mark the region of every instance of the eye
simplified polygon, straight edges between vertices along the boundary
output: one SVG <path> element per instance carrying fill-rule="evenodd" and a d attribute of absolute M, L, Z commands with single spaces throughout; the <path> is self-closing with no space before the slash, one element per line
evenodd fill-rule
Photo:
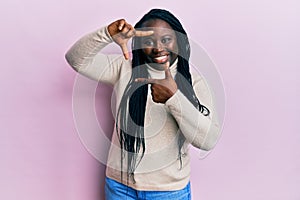
<path fill-rule="evenodd" d="M 153 42 L 151 39 L 146 39 L 148 40 L 144 40 L 143 43 L 144 45 L 149 46 L 153 46 L 154 43 Z"/>
<path fill-rule="evenodd" d="M 172 39 L 168 37 L 164 38 L 160 41 L 164 44 L 169 43 Z"/>

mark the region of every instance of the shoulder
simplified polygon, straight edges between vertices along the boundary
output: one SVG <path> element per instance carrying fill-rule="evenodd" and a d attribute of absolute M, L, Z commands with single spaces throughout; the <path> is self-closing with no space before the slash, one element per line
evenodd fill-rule
<path fill-rule="evenodd" d="M 199 85 L 200 83 L 203 87 L 204 85 L 208 86 L 207 82 L 204 77 L 201 73 L 194 70 L 191 70 L 190 75 L 191 73 L 192 83 L 193 87 L 195 87 Z"/>

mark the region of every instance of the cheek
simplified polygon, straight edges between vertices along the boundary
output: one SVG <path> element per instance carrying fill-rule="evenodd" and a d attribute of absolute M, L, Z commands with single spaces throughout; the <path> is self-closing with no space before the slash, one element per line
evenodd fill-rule
<path fill-rule="evenodd" d="M 168 47 L 169 51 L 170 51 L 175 54 L 178 54 L 178 47 L 176 43 L 171 43 Z"/>
<path fill-rule="evenodd" d="M 145 55 L 149 55 L 151 52 L 151 48 L 143 48 L 143 52 Z"/>
<path fill-rule="evenodd" d="M 173 48 L 173 52 L 177 54 L 178 54 L 178 47 L 177 43 L 175 43 Z"/>

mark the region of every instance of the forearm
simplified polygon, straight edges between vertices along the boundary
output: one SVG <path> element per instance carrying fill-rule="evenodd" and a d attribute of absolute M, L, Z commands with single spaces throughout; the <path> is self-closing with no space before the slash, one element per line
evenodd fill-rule
<path fill-rule="evenodd" d="M 99 52 L 107 45 L 113 41 L 107 30 L 107 27 L 104 27 L 94 32 L 88 34 L 79 39 L 67 52 L 65 56 L 67 61 L 71 67 L 81 74 L 89 78 L 98 81 L 114 85 L 120 77 L 120 69 L 124 59 L 123 59 L 121 55 L 105 55 Z"/>
<path fill-rule="evenodd" d="M 80 68 L 87 67 L 92 60 L 95 56 L 98 53 L 108 44 L 112 42 L 112 40 L 108 33 L 106 28 L 102 28 L 94 32 L 88 34 L 79 39 L 67 52 L 65 56 L 66 60 L 77 72 Z"/>
<path fill-rule="evenodd" d="M 220 132 L 217 117 L 213 109 L 210 109 L 210 116 L 205 116 L 197 109 L 191 103 L 182 93 L 178 90 L 165 104 L 168 110 L 177 122 L 182 133 L 185 137 L 187 141 L 196 147 L 205 150 L 211 150 L 215 145 L 217 141 Z"/>

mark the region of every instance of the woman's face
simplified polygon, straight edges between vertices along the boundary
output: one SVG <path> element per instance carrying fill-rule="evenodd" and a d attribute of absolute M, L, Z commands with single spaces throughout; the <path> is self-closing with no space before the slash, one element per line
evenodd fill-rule
<path fill-rule="evenodd" d="M 177 40 L 175 32 L 168 23 L 160 19 L 152 19 L 154 20 L 150 20 L 143 23 L 143 28 L 146 28 L 154 31 L 154 34 L 150 35 L 151 36 L 142 37 L 141 42 L 141 46 L 145 55 L 146 59 L 146 62 L 149 63 L 164 64 L 169 60 L 171 65 L 175 60 L 176 60 L 178 52 L 178 47 Z"/>

